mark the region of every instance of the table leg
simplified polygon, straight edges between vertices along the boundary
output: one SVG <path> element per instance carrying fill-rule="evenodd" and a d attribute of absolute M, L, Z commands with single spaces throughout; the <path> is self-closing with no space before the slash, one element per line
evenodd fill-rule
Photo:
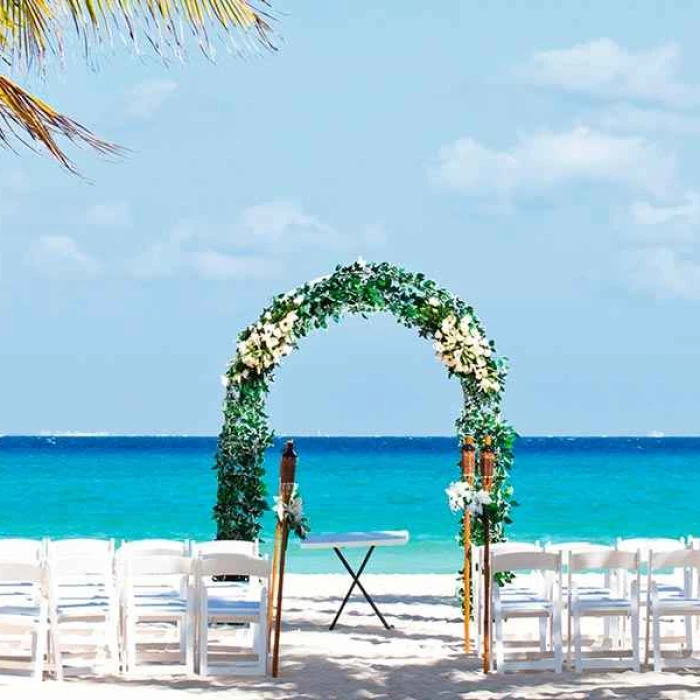
<path fill-rule="evenodd" d="M 364 597 L 387 630 L 392 629 L 378 609 L 376 605 L 359 580 L 375 548 L 373 545 L 368 550 L 356 574 L 343 555 L 339 548 L 333 548 L 336 554 L 352 578 L 353 582 L 344 599 L 329 629 L 334 629 L 343 610 L 353 591 L 356 585 L 360 589 Z"/>

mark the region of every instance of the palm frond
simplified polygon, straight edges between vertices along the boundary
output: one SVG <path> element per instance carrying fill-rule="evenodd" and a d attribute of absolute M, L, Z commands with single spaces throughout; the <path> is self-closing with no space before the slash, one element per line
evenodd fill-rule
<path fill-rule="evenodd" d="M 63 38 L 69 26 L 75 31 L 87 50 L 117 34 L 131 42 L 138 49 L 142 43 L 148 44 L 160 55 L 185 53 L 188 28 L 207 54 L 213 45 L 212 33 L 234 40 L 241 39 L 244 47 L 261 46 L 273 48 L 266 0 L 0 0 L 0 60 L 13 69 L 26 69 L 34 62 L 41 65 L 47 53 L 62 54 Z M 104 153 L 116 153 L 119 148 L 98 138 L 84 127 L 28 93 L 11 80 L 0 73 L 0 145 L 10 145 L 12 138 L 17 138 L 25 144 L 41 144 L 66 167 L 74 171 L 72 164 L 55 139 L 61 136 Z"/>
<path fill-rule="evenodd" d="M 48 152 L 72 172 L 76 172 L 75 167 L 57 142 L 57 137 L 64 137 L 73 142 L 90 148 L 104 154 L 117 154 L 120 150 L 117 146 L 98 138 L 82 125 L 62 114 L 38 98 L 31 95 L 7 77 L 0 75 L 0 144 L 11 147 L 13 137 L 30 146 L 38 144 L 44 146 Z"/>
<path fill-rule="evenodd" d="M 35 58 L 41 58 L 46 53 L 52 39 L 56 39 L 55 12 L 48 0 L 0 0 L 0 48 L 20 57 L 27 62 Z"/>
<path fill-rule="evenodd" d="M 119 35 L 140 46 L 143 42 L 153 47 L 158 54 L 182 53 L 186 40 L 185 32 L 188 28 L 206 52 L 212 45 L 211 31 L 219 34 L 246 48 L 251 48 L 253 44 L 273 48 L 268 12 L 252 6 L 251 0 L 0 0 L 0 50 L 10 51 L 17 61 L 25 65 L 36 59 L 40 61 L 48 51 L 61 52 L 67 24 L 74 29 L 88 48 Z M 266 6 L 266 0 L 260 0 L 262 7 Z"/>

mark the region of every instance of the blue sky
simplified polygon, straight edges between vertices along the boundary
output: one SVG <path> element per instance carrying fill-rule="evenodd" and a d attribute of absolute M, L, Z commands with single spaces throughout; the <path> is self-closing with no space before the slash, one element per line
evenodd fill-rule
<path fill-rule="evenodd" d="M 356 258 L 391 261 L 424 272 L 474 304 L 490 335 L 512 366 L 506 404 L 508 416 L 522 434 L 698 434 L 700 258 L 698 251 L 700 216 L 700 49 L 695 38 L 700 12 L 685 4 L 623 2 L 398 4 L 377 8 L 350 3 L 294 3 L 276 4 L 279 52 L 241 59 L 220 51 L 213 65 L 197 55 L 169 65 L 116 48 L 101 56 L 97 72 L 72 59 L 31 87 L 102 135 L 132 149 L 117 164 L 79 153 L 75 158 L 89 182 L 68 176 L 53 163 L 29 153 L 0 152 L 0 433 L 59 431 L 214 434 L 218 431 L 223 390 L 219 380 L 239 332 L 271 296 Z M 429 346 L 386 318 L 353 319 L 307 340 L 279 371 L 269 403 L 275 429 L 282 434 L 449 434 L 459 407 L 459 387 L 445 377 Z"/>

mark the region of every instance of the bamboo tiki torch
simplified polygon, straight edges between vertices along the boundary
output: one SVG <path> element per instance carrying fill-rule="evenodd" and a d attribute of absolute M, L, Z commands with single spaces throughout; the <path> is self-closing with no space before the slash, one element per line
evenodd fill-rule
<path fill-rule="evenodd" d="M 483 571 L 484 583 L 483 587 L 484 605 L 483 656 L 483 672 L 488 674 L 490 670 L 491 634 L 491 571 L 490 548 L 490 524 L 487 510 L 485 506 L 482 518 L 484 537 L 484 567 Z M 483 441 L 480 459 L 482 482 L 482 489 L 488 493 L 491 491 L 495 461 L 495 454 L 492 448 L 492 440 L 490 436 L 486 436 Z"/>
<path fill-rule="evenodd" d="M 286 516 L 277 522 L 275 544 L 276 558 L 273 562 L 273 582 L 271 586 L 271 591 L 274 596 L 274 636 L 272 654 L 272 677 L 279 677 L 279 662 L 282 616 L 283 588 L 288 538 L 288 526 Z M 297 457 L 294 447 L 294 443 L 290 439 L 284 448 L 280 465 L 280 498 L 284 506 L 288 505 L 294 488 Z"/>
<path fill-rule="evenodd" d="M 463 512 L 463 544 L 464 548 L 463 571 L 463 604 L 464 626 L 464 651 L 469 654 L 471 648 L 470 637 L 471 595 L 471 514 L 466 507 Z M 474 438 L 468 435 L 464 439 L 461 451 L 461 459 L 460 463 L 462 480 L 473 487 L 474 481 L 476 456 Z"/>
<path fill-rule="evenodd" d="M 272 560 L 272 568 L 270 586 L 268 593 L 267 611 L 268 651 L 270 650 L 273 637 L 274 617 L 279 570 L 280 545 L 282 534 L 282 523 L 278 518 L 276 522 Z M 281 500 L 283 491 L 284 449 L 283 450 L 283 456 L 280 463 L 280 474 L 278 490 L 278 496 Z"/>

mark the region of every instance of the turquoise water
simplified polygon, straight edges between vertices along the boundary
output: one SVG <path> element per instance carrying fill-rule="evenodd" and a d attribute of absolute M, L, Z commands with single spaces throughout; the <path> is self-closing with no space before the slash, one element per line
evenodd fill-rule
<path fill-rule="evenodd" d="M 0 442 L 0 536 L 110 536 L 120 538 L 161 537 L 206 539 L 215 536 L 211 512 L 215 497 L 215 473 L 211 470 L 216 440 L 209 438 L 55 437 L 1 437 Z M 512 538 L 556 540 L 584 539 L 605 542 L 619 536 L 700 535 L 700 438 L 522 438 L 517 445 L 513 481 L 519 503 L 510 532 Z M 447 507 L 444 489 L 458 475 L 456 443 L 452 438 L 301 438 L 296 441 L 299 455 L 298 478 L 314 532 L 368 529 L 409 529 L 412 538 L 408 546 L 377 551 L 370 570 L 388 572 L 453 572 L 459 567 L 460 553 L 455 541 L 456 519 Z M 304 552 L 292 541 L 289 560 L 291 571 L 341 571 L 330 552 Z M 276 484 L 280 443 L 267 454 L 269 486 Z M 268 542 L 272 518 L 266 520 Z"/>

